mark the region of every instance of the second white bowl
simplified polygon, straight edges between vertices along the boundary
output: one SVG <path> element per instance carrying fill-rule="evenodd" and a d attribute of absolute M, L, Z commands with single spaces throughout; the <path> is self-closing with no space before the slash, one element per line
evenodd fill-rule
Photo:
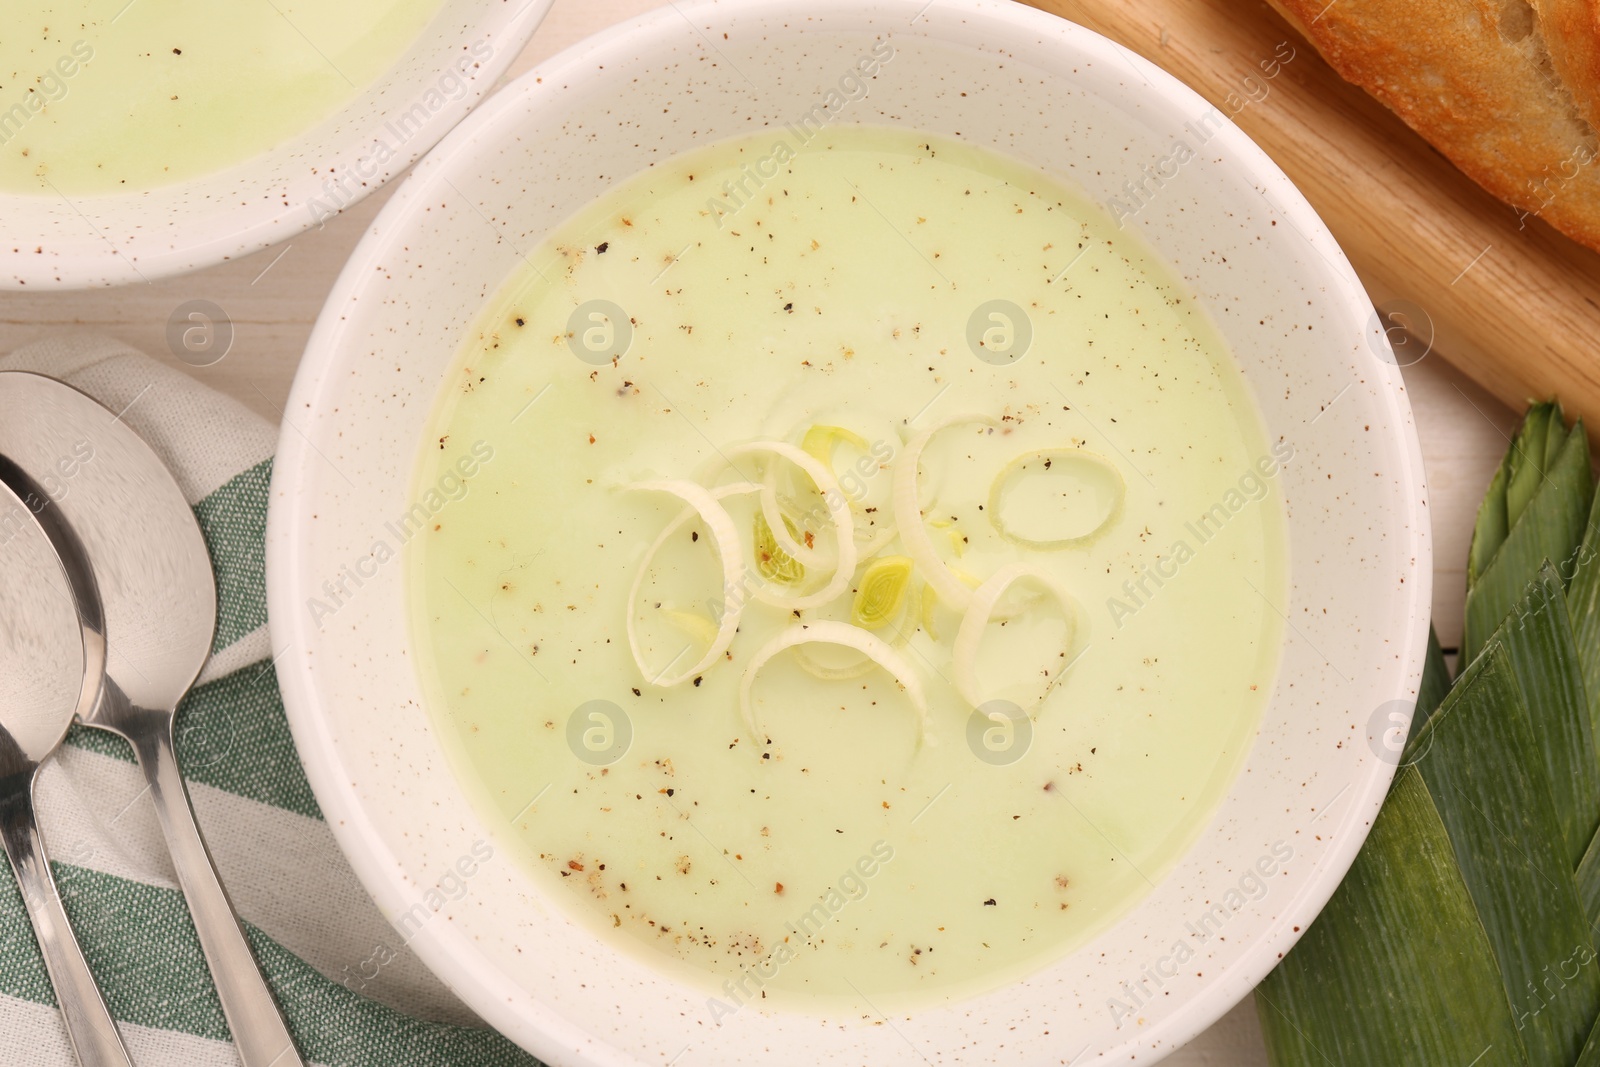
<path fill-rule="evenodd" d="M 490 92 L 536 29 L 554 0 L 446 0 L 418 38 L 388 71 L 322 122 L 266 152 L 214 173 L 149 190 L 102 196 L 0 194 L 0 288 L 67 289 L 139 283 L 210 266 L 260 250 L 325 222 L 412 165 Z"/>

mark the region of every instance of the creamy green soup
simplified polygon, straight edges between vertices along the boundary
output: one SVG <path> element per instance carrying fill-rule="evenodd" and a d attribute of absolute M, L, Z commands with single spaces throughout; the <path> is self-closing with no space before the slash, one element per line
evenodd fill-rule
<path fill-rule="evenodd" d="M 393 66 L 443 4 L 441 0 L 341 0 L 335 4 L 288 0 L 225 2 L 205 0 L 31 0 L 9 9 L 0 42 L 0 192 L 85 196 L 149 189 L 221 170 L 259 154 L 317 125 Z"/>
<path fill-rule="evenodd" d="M 527 254 L 465 338 L 423 444 L 414 507 L 375 553 L 404 544 L 419 669 L 460 778 L 559 905 L 606 938 L 704 984 L 711 1019 L 748 1007 L 914 1006 L 990 988 L 1056 960 L 1127 911 L 1167 873 L 1210 818 L 1249 747 L 1277 667 L 1286 564 L 1278 473 L 1293 449 L 1268 440 L 1238 372 L 1195 298 L 1091 202 L 1052 178 L 989 152 L 907 131 L 854 127 L 730 140 L 672 159 L 611 190 Z"/>

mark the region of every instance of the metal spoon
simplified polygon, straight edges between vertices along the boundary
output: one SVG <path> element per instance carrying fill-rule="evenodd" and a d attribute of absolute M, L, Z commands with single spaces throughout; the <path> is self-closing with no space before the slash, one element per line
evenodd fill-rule
<path fill-rule="evenodd" d="M 216 588 L 209 555 L 196 520 L 169 470 L 141 438 L 97 402 L 58 381 L 26 372 L 0 372 L 0 409 L 8 413 L 0 430 L 0 449 L 42 480 L 46 471 L 63 485 L 57 504 L 81 539 L 99 585 L 105 616 L 107 656 L 104 696 L 85 723 L 119 734 L 130 742 L 143 772 L 228 1023 L 245 1067 L 303 1067 L 282 1015 L 263 978 L 200 833 L 174 754 L 175 708 L 193 684 L 210 653 L 216 622 Z M 52 468 L 61 456 L 79 457 L 76 462 Z M 71 549 L 58 542 L 57 551 L 66 557 Z"/>
<path fill-rule="evenodd" d="M 81 559 L 62 559 L 45 527 L 59 540 L 77 545 L 76 538 L 40 487 L 0 455 L 0 480 L 20 486 L 19 494 L 0 483 L 0 735 L 0 839 L 14 871 L 77 1059 L 85 1067 L 132 1067 L 127 1051 L 71 928 L 45 855 L 45 842 L 35 816 L 32 791 L 40 767 L 63 741 L 76 713 L 90 709 L 99 697 L 104 672 L 105 646 L 100 627 L 100 606 L 92 573 L 79 567 Z"/>

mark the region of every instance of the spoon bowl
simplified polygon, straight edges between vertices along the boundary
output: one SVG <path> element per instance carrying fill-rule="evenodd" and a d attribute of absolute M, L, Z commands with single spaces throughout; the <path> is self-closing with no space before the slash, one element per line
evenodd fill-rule
<path fill-rule="evenodd" d="M 91 709 L 98 700 L 105 645 L 91 622 L 79 623 L 84 605 L 74 601 L 72 584 L 41 523 L 46 515 L 58 519 L 47 507 L 36 517 L 30 504 L 12 488 L 8 461 L 0 455 L 0 654 L 7 668 L 0 672 L 0 776 L 28 772 L 48 758 L 61 743 L 76 714 Z"/>
<path fill-rule="evenodd" d="M 46 858 L 44 839 L 36 818 L 33 791 L 39 768 L 61 744 L 76 715 L 91 710 L 101 697 L 106 650 L 95 578 L 85 565 L 82 546 L 45 489 L 6 457 L 0 454 L 0 652 L 6 668 L 0 672 L 0 841 L 14 872 L 61 1010 L 69 1039 L 83 1067 L 129 1067 L 130 1060 L 96 982 L 71 929 Z"/>
<path fill-rule="evenodd" d="M 203 537 L 183 494 L 159 458 L 120 418 L 86 395 L 53 379 L 28 372 L 0 372 L 0 405 L 7 413 L 0 431 L 0 450 L 40 481 L 75 530 L 98 579 L 108 640 L 106 674 L 134 705 L 172 709 L 192 685 L 210 653 L 217 611 L 215 583 Z M 116 714 L 115 702 L 101 700 L 82 716 L 91 725 L 111 725 L 106 719 Z"/>

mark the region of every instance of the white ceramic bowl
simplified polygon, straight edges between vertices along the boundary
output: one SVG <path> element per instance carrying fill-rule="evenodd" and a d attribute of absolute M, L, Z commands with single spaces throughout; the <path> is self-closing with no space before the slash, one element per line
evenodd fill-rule
<path fill-rule="evenodd" d="M 324 121 L 268 151 L 218 172 L 148 191 L 93 197 L 0 195 L 0 288 L 69 289 L 146 282 L 244 256 L 317 226 L 405 170 L 443 137 L 497 82 L 537 28 L 554 0 L 447 0 L 414 43 L 384 75 Z"/>
<path fill-rule="evenodd" d="M 678 151 L 782 122 L 807 109 L 882 35 L 895 45 L 895 60 L 836 121 L 908 125 L 985 145 L 1038 166 L 1106 204 L 1202 130 L 1212 131 L 1194 160 L 1168 174 L 1129 224 L 1187 281 L 1231 345 L 1274 439 L 1288 439 L 1297 455 L 1280 476 L 1288 516 L 1290 575 L 1282 669 L 1248 760 L 1218 812 L 1173 872 L 1121 920 L 1070 956 L 1003 990 L 875 1025 L 850 1018 L 744 1012 L 712 1025 L 703 994 L 587 934 L 513 862 L 484 863 L 464 897 L 423 922 L 410 941 L 426 962 L 495 1027 L 552 1064 L 900 1063 L 1122 1063 L 1154 1060 L 1208 1026 L 1252 988 L 1318 913 L 1356 854 L 1393 774 L 1389 712 L 1413 702 L 1427 634 L 1431 565 L 1422 463 L 1400 374 L 1360 284 L 1324 226 L 1276 165 L 1194 93 L 1146 62 L 1089 31 L 1023 6 L 988 0 L 761 0 L 751 3 L 680 3 L 582 43 L 495 96 L 440 144 L 386 206 L 342 275 L 314 332 L 290 402 L 274 478 L 268 557 L 272 627 L 289 719 L 316 796 L 361 879 L 390 917 L 406 914 L 475 841 L 499 839 L 454 781 L 412 671 L 401 565 L 363 568 L 358 592 L 315 625 L 308 604 L 384 537 L 384 522 L 405 514 L 420 433 L 472 317 L 540 237 L 609 186 Z"/>

